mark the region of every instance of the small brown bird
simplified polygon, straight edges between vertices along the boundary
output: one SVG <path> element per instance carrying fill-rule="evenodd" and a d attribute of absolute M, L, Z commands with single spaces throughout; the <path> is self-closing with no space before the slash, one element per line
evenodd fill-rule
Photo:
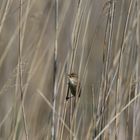
<path fill-rule="evenodd" d="M 76 96 L 77 93 L 79 98 L 80 97 L 81 91 L 80 83 L 78 77 L 78 75 L 74 73 L 70 73 L 72 74 L 68 74 L 68 85 L 72 95 L 74 96 L 71 97 L 74 97 Z M 66 100 L 69 100 L 67 99 L 72 98 L 70 97 L 68 97 L 68 92 L 67 95 Z"/>

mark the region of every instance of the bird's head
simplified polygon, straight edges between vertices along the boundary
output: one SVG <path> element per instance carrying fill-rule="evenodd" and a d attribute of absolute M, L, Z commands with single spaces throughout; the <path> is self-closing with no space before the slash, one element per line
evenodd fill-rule
<path fill-rule="evenodd" d="M 68 78 L 71 85 L 72 84 L 73 86 L 77 85 L 78 81 L 78 75 L 74 73 L 70 73 L 72 74 L 68 74 Z"/>

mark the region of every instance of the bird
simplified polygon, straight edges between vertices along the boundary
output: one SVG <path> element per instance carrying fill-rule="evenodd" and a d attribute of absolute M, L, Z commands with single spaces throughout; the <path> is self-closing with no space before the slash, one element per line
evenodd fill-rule
<path fill-rule="evenodd" d="M 76 97 L 76 95 L 77 93 L 79 98 L 81 94 L 81 91 L 80 82 L 77 74 L 75 73 L 72 73 L 68 74 L 67 78 L 68 76 L 68 88 L 70 89 L 71 93 L 73 96 L 72 97 Z M 68 97 L 68 92 L 67 95 L 66 100 L 70 99 L 71 97 Z"/>

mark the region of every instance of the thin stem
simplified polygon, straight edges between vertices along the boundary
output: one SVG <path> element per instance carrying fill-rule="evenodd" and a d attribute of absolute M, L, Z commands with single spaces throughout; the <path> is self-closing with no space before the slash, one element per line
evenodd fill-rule
<path fill-rule="evenodd" d="M 57 80 L 58 82 L 57 77 L 57 56 L 58 42 L 57 44 L 58 40 L 57 42 L 58 36 L 57 38 L 58 34 L 57 36 L 58 32 L 58 0 L 55 0 L 55 39 L 54 54 L 54 71 L 53 76 L 54 76 L 53 78 L 54 84 L 53 103 L 53 109 L 52 124 L 52 133 L 51 131 L 52 135 L 52 140 L 55 140 L 56 138 L 56 123 L 57 125 L 55 113 L 56 105 L 57 88 Z"/>

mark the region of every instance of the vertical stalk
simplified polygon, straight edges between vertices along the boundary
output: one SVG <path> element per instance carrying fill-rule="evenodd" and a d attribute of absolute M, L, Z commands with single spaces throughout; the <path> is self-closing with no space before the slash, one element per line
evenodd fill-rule
<path fill-rule="evenodd" d="M 125 47 L 125 43 L 123 42 L 125 42 L 125 38 L 127 34 L 129 19 L 130 19 L 130 15 L 132 8 L 133 2 L 135 1 L 131 0 L 130 2 L 128 11 L 127 16 L 125 23 L 125 27 L 124 28 L 122 40 L 121 44 L 119 57 L 118 64 L 117 75 L 118 79 L 116 84 L 116 88 L 115 103 L 116 108 L 115 112 L 115 116 L 117 115 L 120 109 L 118 105 L 119 103 L 119 91 L 121 86 L 122 80 L 121 76 L 122 62 L 123 52 Z M 115 139 L 117 139 L 117 134 L 119 122 L 119 118 L 116 118 L 115 121 L 115 126 L 116 132 Z"/>
<path fill-rule="evenodd" d="M 23 94 L 24 93 L 23 88 L 23 80 L 22 65 L 22 54 L 23 40 L 22 36 L 23 36 L 25 35 L 21 33 L 23 33 L 22 30 L 22 10 L 23 12 L 22 7 L 22 0 L 19 1 L 20 6 L 19 17 L 19 63 L 18 61 L 19 65 L 19 88 L 21 96 L 21 105 L 23 118 L 24 128 L 26 139 L 27 140 L 28 140 L 28 136 L 27 127 L 26 119 L 24 107 Z"/>
<path fill-rule="evenodd" d="M 57 88 L 57 53 L 58 45 L 57 40 L 58 36 L 57 38 L 58 34 L 58 0 L 55 0 L 55 39 L 54 54 L 54 70 L 53 77 L 54 75 L 53 79 L 54 83 L 53 100 L 53 110 L 52 125 L 52 133 L 51 131 L 52 135 L 52 140 L 55 140 L 56 138 L 56 118 L 55 114 L 56 104 Z"/>

